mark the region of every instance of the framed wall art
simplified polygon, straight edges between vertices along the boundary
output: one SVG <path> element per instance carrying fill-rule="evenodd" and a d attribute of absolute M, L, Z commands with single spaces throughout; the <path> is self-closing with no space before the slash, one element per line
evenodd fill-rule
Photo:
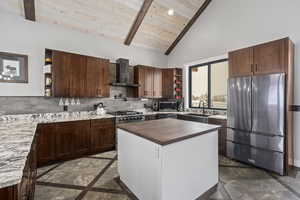
<path fill-rule="evenodd" d="M 0 82 L 15 83 L 28 83 L 28 56 L 26 55 L 16 54 L 12 53 L 0 52 Z"/>

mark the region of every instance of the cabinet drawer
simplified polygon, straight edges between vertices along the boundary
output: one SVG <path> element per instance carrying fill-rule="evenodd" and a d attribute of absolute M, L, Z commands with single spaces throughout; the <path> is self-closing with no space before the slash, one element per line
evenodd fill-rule
<path fill-rule="evenodd" d="M 248 145 L 237 144 L 230 141 L 227 141 L 227 156 L 233 159 L 237 160 L 263 168 L 271 171 L 276 172 L 282 175 L 284 175 L 284 154 L 282 153 L 270 151 L 263 150 L 248 146 Z"/>
<path fill-rule="evenodd" d="M 109 118 L 107 119 L 99 119 L 91 120 L 91 127 L 97 127 L 110 126 L 114 126 L 115 122 L 115 118 Z"/>

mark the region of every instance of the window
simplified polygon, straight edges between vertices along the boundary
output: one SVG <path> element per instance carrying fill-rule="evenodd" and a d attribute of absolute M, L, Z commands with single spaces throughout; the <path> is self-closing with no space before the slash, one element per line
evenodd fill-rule
<path fill-rule="evenodd" d="M 189 67 L 189 71 L 189 101 L 191 108 L 198 108 L 221 109 L 227 109 L 227 90 L 228 68 L 228 60 L 219 60 L 212 62 Z"/>

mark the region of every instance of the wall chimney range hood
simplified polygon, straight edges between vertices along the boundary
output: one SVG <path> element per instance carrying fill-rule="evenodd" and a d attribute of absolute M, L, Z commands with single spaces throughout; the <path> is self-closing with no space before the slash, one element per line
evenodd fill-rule
<path fill-rule="evenodd" d="M 129 76 L 130 78 L 129 71 L 129 61 L 128 59 L 120 58 L 116 60 L 116 82 L 110 84 L 113 86 L 124 87 L 139 87 L 140 85 L 138 84 L 130 83 Z"/>

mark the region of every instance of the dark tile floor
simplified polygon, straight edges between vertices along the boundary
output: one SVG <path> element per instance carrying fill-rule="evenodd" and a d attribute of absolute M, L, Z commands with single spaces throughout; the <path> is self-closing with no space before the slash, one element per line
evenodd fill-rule
<path fill-rule="evenodd" d="M 38 177 L 35 196 L 35 200 L 132 200 L 133 196 L 124 190 L 117 180 L 118 176 L 116 154 L 113 150 L 112 152 L 103 153 L 53 165 L 38 169 Z M 293 170 L 290 176 L 283 177 L 230 160 L 224 157 L 220 157 L 220 180 L 217 192 L 210 197 L 211 200 L 300 200 L 300 170 Z"/>

